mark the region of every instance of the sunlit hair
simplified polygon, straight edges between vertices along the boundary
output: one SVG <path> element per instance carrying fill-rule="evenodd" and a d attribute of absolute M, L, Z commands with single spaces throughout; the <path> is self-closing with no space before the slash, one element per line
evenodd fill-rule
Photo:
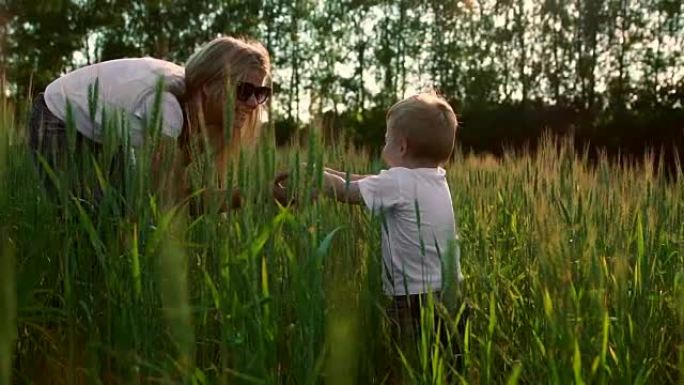
<path fill-rule="evenodd" d="M 393 105 L 389 110 L 386 117 L 388 131 L 399 135 L 392 135 L 397 139 L 402 137 L 406 139 L 407 145 L 407 153 L 411 158 L 431 161 L 437 164 L 442 164 L 448 162 L 454 147 L 455 137 L 458 123 L 455 113 L 447 101 L 433 91 L 420 93 L 402 100 Z"/>
<path fill-rule="evenodd" d="M 186 126 L 183 133 L 183 142 L 189 143 L 191 137 L 204 128 L 204 118 L 202 114 L 202 90 L 205 89 L 209 96 L 224 100 L 227 89 L 234 90 L 235 84 L 241 80 L 249 70 L 261 71 L 269 82 L 271 67 L 270 58 L 267 50 L 259 41 L 230 37 L 218 37 L 204 45 L 187 60 L 185 67 L 185 91 L 183 99 L 186 109 Z M 261 121 L 260 117 L 263 106 L 259 105 L 251 114 L 242 127 L 232 128 L 232 144 L 246 144 L 255 142 L 259 138 Z M 225 147 L 224 143 L 213 143 L 218 148 Z M 223 138 L 223 135 L 213 135 L 207 133 L 211 137 Z M 214 127 L 215 131 L 224 127 Z"/>

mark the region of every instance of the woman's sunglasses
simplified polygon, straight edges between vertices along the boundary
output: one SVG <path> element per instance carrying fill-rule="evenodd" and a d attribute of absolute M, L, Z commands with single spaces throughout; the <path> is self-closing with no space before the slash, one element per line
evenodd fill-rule
<path fill-rule="evenodd" d="M 253 95 L 258 104 L 262 104 L 267 101 L 271 94 L 271 88 L 263 86 L 256 86 L 250 83 L 244 82 L 237 82 L 237 99 L 243 102 L 247 102 Z"/>

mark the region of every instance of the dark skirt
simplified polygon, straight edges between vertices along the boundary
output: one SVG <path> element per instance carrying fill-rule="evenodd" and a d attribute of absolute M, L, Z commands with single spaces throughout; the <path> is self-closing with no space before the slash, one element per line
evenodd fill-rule
<path fill-rule="evenodd" d="M 103 146 L 83 135 L 74 128 L 68 128 L 66 123 L 51 112 L 45 103 L 44 94 L 40 92 L 33 101 L 28 127 L 28 142 L 39 176 L 49 196 L 57 199 L 61 196 L 61 192 L 67 192 L 66 197 L 76 197 L 93 204 L 98 202 L 102 197 L 102 191 L 96 180 L 92 163 L 92 159 L 99 159 L 102 152 Z M 114 170 L 122 171 L 120 166 L 109 168 L 108 176 L 111 183 Z M 118 156 L 117 163 L 122 160 L 123 156 Z M 121 177 L 119 182 L 123 181 Z"/>
<path fill-rule="evenodd" d="M 67 142 L 66 127 L 65 123 L 54 115 L 48 108 L 45 102 L 43 93 L 40 93 L 34 98 L 28 126 L 29 131 L 28 134 L 30 148 L 37 164 L 41 164 L 40 160 L 41 156 L 49 166 L 54 169 L 63 165 L 65 156 L 67 149 Z"/>

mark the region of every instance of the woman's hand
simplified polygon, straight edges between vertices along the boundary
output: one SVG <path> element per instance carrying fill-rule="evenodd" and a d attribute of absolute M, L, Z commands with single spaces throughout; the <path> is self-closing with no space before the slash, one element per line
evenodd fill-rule
<path fill-rule="evenodd" d="M 238 209 L 242 207 L 242 197 L 238 188 L 234 188 L 232 192 L 231 199 L 231 203 L 230 208 L 233 209 Z"/>
<path fill-rule="evenodd" d="M 277 173 L 274 179 L 272 187 L 272 195 L 275 200 L 283 206 L 286 207 L 290 205 L 295 203 L 295 199 L 288 201 L 287 186 L 287 180 L 289 177 L 289 172 L 282 171 Z"/>
<path fill-rule="evenodd" d="M 274 199 L 279 202 L 283 206 L 294 206 L 298 204 L 298 199 L 296 194 L 293 194 L 293 196 L 288 202 L 288 196 L 287 187 L 288 189 L 287 181 L 289 177 L 289 172 L 281 171 L 276 176 L 274 179 L 273 188 L 272 194 Z M 318 192 L 315 188 L 311 191 L 310 200 L 311 202 L 315 202 L 318 196 Z"/>

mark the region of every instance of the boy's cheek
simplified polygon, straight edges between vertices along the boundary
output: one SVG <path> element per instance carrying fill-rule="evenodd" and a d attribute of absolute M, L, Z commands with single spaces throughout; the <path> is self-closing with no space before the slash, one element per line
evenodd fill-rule
<path fill-rule="evenodd" d="M 388 149 L 387 146 L 384 146 L 382 151 L 381 154 L 381 158 L 385 163 L 389 163 Z"/>
<path fill-rule="evenodd" d="M 382 159 L 387 166 L 392 167 L 395 162 L 394 161 L 396 158 L 394 153 L 389 149 L 385 148 L 382 153 L 381 156 Z"/>

